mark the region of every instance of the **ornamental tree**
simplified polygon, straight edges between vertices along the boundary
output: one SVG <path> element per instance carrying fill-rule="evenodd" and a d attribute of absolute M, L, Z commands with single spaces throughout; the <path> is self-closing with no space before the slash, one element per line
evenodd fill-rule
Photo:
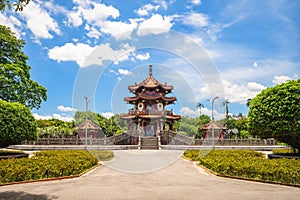
<path fill-rule="evenodd" d="M 11 103 L 1 100 L 0 101 L 0 147 L 7 146 L 11 144 L 19 144 L 23 141 L 27 139 L 28 140 L 34 140 L 37 136 L 37 128 L 36 121 L 29 108 L 19 103 Z"/>
<path fill-rule="evenodd" d="M 27 61 L 28 57 L 23 53 L 22 49 L 25 44 L 25 41 L 16 37 L 13 32 L 11 32 L 10 28 L 0 25 L 0 99 L 10 102 L 17 102 L 25 105 L 32 109 L 33 108 L 39 108 L 42 101 L 47 99 L 46 89 L 35 81 L 31 80 L 30 73 L 30 66 L 27 65 Z"/>
<path fill-rule="evenodd" d="M 292 80 L 282 84 L 277 85 L 274 87 L 268 88 L 264 90 L 254 98 L 250 102 L 248 117 L 249 123 L 249 131 L 251 135 L 257 135 L 263 138 L 273 137 L 277 139 L 282 142 L 286 143 L 296 149 L 300 149 L 300 79 L 296 80 Z"/>

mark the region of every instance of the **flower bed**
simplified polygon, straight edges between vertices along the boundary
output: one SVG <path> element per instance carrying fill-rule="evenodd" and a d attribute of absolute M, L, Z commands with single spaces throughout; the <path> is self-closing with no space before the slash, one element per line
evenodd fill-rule
<path fill-rule="evenodd" d="M 24 181 L 58 177 L 65 176 L 77 175 L 82 173 L 93 166 L 97 165 L 98 161 L 96 158 L 87 151 L 81 150 L 65 150 L 61 151 L 57 150 L 51 151 L 45 151 L 37 152 L 35 157 L 30 158 L 12 159 L 4 160 L 0 160 L 0 184 Z"/>
<path fill-rule="evenodd" d="M 281 183 L 285 184 L 300 185 L 300 160 L 290 159 L 279 159 L 271 160 L 263 158 L 263 154 L 258 152 L 245 150 L 215 150 L 209 152 L 206 156 L 198 158 L 200 164 L 209 169 L 220 175 L 225 176 L 240 177 L 249 179 L 267 181 Z M 197 152 L 189 153 L 185 152 L 185 156 L 193 155 L 190 158 L 194 158 Z M 201 155 L 200 150 L 197 154 Z"/>

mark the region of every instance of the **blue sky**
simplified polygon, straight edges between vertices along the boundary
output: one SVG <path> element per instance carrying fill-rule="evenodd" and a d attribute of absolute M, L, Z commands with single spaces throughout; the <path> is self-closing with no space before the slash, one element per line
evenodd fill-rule
<path fill-rule="evenodd" d="M 130 108 L 122 99 L 130 95 L 126 86 L 143 80 L 148 75 L 148 65 L 153 63 L 153 72 L 155 77 L 162 82 L 174 85 L 173 95 L 179 100 L 169 108 L 182 115 L 193 117 L 199 114 L 196 105 L 198 101 L 205 105 L 201 112 L 210 115 L 211 105 L 209 99 L 219 96 L 215 103 L 215 116 L 221 119 L 224 115 L 224 100 L 229 99 L 229 112 L 236 115 L 240 113 L 247 114 L 246 100 L 253 97 L 263 89 L 291 79 L 300 79 L 300 44 L 300 1 L 286 0 L 270 1 L 249 0 L 231 1 L 215 0 L 165 1 L 161 0 L 145 1 L 94 1 L 84 0 L 62 1 L 55 0 L 47 1 L 34 0 L 20 13 L 6 11 L 0 14 L 0 23 L 9 26 L 18 36 L 26 41 L 25 53 L 29 58 L 32 79 L 36 81 L 47 88 L 48 100 L 42 103 L 41 109 L 32 111 L 37 118 L 56 118 L 64 120 L 71 120 L 75 110 L 85 110 L 85 96 L 89 96 L 89 109 L 109 117 L 114 113 L 121 113 Z"/>

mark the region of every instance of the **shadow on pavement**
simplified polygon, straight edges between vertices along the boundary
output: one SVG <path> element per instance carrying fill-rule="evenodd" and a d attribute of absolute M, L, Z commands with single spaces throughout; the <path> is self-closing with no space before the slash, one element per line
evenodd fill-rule
<path fill-rule="evenodd" d="M 32 194 L 20 191 L 8 191 L 6 192 L 1 192 L 0 195 L 0 200 L 34 200 L 45 200 L 56 199 L 59 197 L 52 196 L 54 195 L 38 194 Z"/>

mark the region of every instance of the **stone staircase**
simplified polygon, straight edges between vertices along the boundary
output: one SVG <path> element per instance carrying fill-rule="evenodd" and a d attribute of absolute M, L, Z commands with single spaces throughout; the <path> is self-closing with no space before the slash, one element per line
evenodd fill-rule
<path fill-rule="evenodd" d="M 159 138 L 157 137 L 141 137 L 140 140 L 140 146 L 139 144 L 140 148 L 138 149 L 154 149 L 152 150 L 160 149 L 159 140 Z"/>

